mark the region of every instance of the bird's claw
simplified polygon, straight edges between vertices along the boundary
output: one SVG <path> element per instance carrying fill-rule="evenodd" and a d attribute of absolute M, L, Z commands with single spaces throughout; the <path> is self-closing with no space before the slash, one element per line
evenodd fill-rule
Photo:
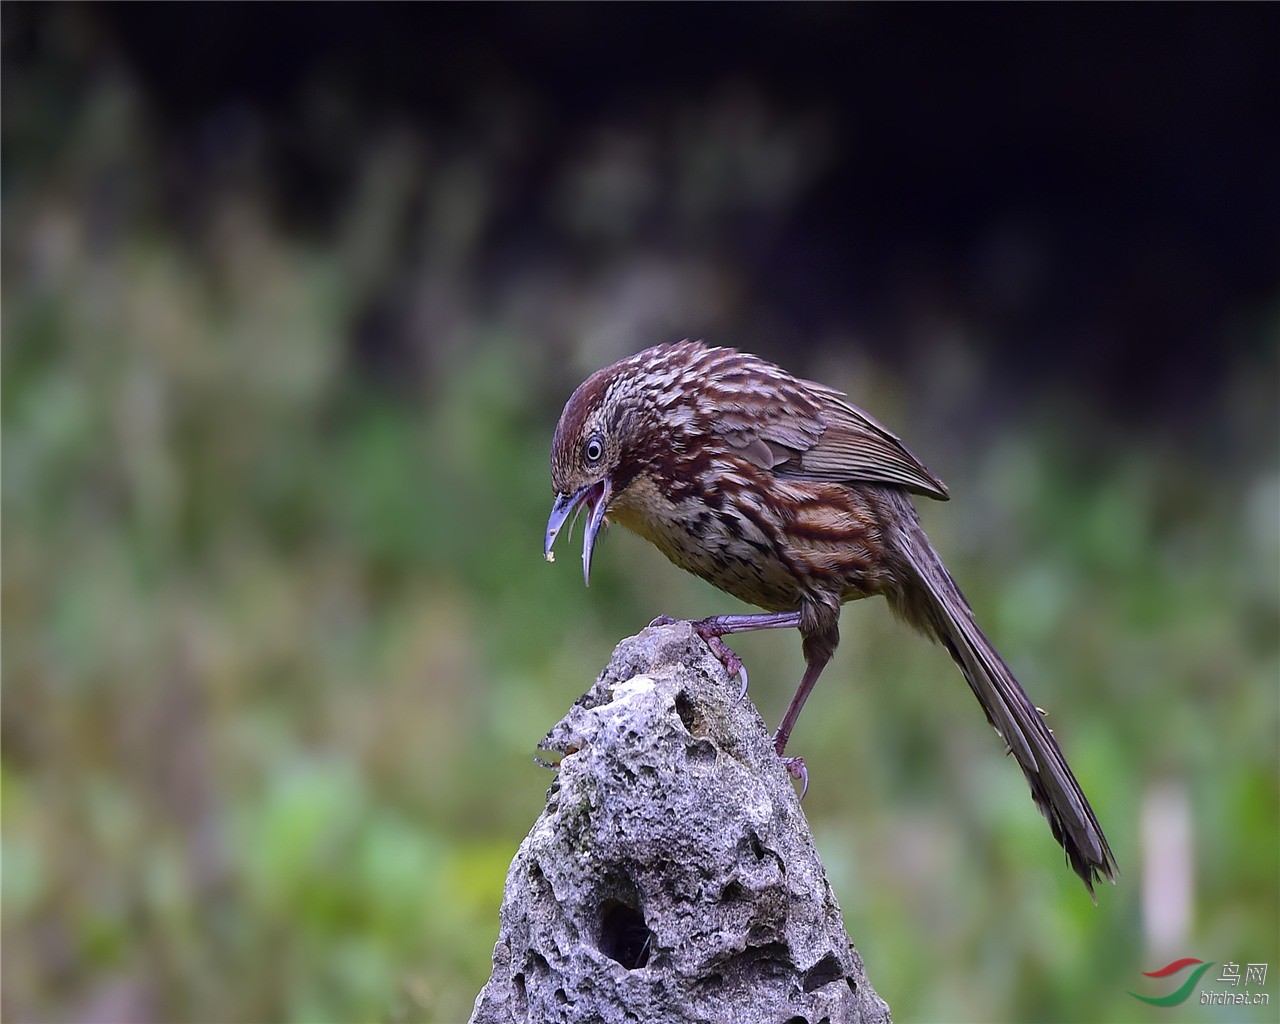
<path fill-rule="evenodd" d="M 747 695 L 749 680 L 748 673 L 741 659 L 721 638 L 721 633 L 715 631 L 714 625 L 707 620 L 691 621 L 692 626 L 711 651 L 730 673 L 738 676 L 741 682 L 741 687 L 738 699 L 743 699 Z M 650 628 L 673 624 L 682 621 L 666 615 L 660 615 L 649 623 Z"/>
<path fill-rule="evenodd" d="M 741 687 L 738 699 L 740 700 L 746 695 L 749 681 L 747 671 L 741 659 L 716 633 L 704 633 L 695 623 L 695 628 L 703 638 L 709 648 L 725 667 L 727 671 L 738 676 L 741 681 Z"/>
<path fill-rule="evenodd" d="M 794 757 L 784 756 L 779 758 L 784 767 L 791 776 L 801 782 L 802 787 L 799 799 L 803 800 L 808 788 L 808 773 L 802 757 Z"/>

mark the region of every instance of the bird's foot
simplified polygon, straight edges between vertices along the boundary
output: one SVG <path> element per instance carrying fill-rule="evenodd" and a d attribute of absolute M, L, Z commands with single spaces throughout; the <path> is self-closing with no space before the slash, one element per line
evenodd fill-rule
<path fill-rule="evenodd" d="M 721 662 L 730 674 L 737 675 L 740 680 L 741 684 L 738 700 L 742 700 L 747 695 L 749 679 L 746 668 L 740 657 L 717 634 L 705 632 L 699 628 L 699 624 L 694 622 L 694 627 L 702 637 L 711 651 Z"/>
<path fill-rule="evenodd" d="M 738 699 L 745 697 L 748 689 L 748 673 L 741 659 L 721 638 L 725 630 L 723 622 L 715 617 L 702 620 L 680 620 L 664 615 L 656 618 L 649 624 L 651 628 L 683 621 L 688 621 L 729 673 L 738 676 L 741 682 L 741 687 Z"/>
<path fill-rule="evenodd" d="M 779 758 L 787 771 L 792 777 L 800 781 L 802 786 L 799 799 L 803 800 L 808 788 L 808 773 L 802 757 L 796 756 L 784 756 Z"/>
<path fill-rule="evenodd" d="M 774 748 L 783 766 L 792 777 L 801 782 L 801 789 L 800 798 L 802 801 L 807 791 L 809 779 L 806 765 L 802 757 L 796 756 L 786 756 L 784 753 L 788 736 L 783 734 L 781 727 L 774 739 Z"/>

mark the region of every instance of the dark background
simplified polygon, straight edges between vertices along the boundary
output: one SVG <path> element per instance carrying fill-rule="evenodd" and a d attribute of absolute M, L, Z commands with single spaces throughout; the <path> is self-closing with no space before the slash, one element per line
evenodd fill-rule
<path fill-rule="evenodd" d="M 744 287 L 803 340 L 833 320 L 857 324 L 881 353 L 928 357 L 906 334 L 922 303 L 983 324 L 982 357 L 1014 387 L 1051 375 L 1086 390 L 1119 417 L 1199 413 L 1230 362 L 1232 317 L 1273 297 L 1280 268 L 1280 75 L 1274 53 L 1280 18 L 1268 5 L 1116 5 L 1091 13 L 1060 6 L 888 5 L 710 6 L 530 4 L 408 6 L 263 4 L 237 15 L 218 5 L 118 4 L 73 16 L 12 4 L 6 28 L 9 79 L 62 56 L 70 85 L 109 64 L 124 66 L 147 97 L 154 144 L 167 156 L 158 194 L 139 199 L 157 216 L 181 222 L 251 156 L 275 214 L 286 227 L 324 239 L 342 214 L 369 138 L 389 128 L 428 129 L 454 147 L 485 141 L 499 149 L 500 190 L 477 257 L 495 274 L 524 259 L 590 260 L 596 252 L 565 229 L 546 202 L 565 160 L 602 126 L 643 134 L 707 91 L 816 116 L 820 165 L 787 209 L 742 209 L 716 243 L 739 267 Z M 633 232 L 655 249 L 703 242 L 662 194 L 649 196 Z M 75 54 L 57 54 L 48 21 L 80 18 L 86 35 Z M 26 151 L 8 148 L 6 177 L 20 185 Z M 56 121 L 32 130 L 56 136 Z"/>
<path fill-rule="evenodd" d="M 603 665 L 612 644 L 660 612 L 698 617 L 730 606 L 628 536 L 607 537 L 588 592 L 571 568 L 541 563 L 549 438 L 562 402 L 587 372 L 652 342 L 690 336 L 752 350 L 840 387 L 901 434 L 956 495 L 924 519 L 990 633 L 1052 719 L 1115 847 L 1124 879 L 1092 908 L 1067 870 L 951 665 L 872 605 L 846 610 L 841 651 L 794 737 L 815 778 L 805 806 L 870 977 L 901 1019 L 1136 1019 L 1144 972 L 1178 957 L 1276 963 L 1280 639 L 1280 344 L 1280 14 L 1274 5 L 7 5 L 3 7 L 4 507 L 4 1017 L 57 1020 L 462 1019 L 487 972 L 504 872 L 548 781 L 528 760 L 534 744 Z M 741 641 L 763 716 L 776 720 L 799 673 L 798 643 L 776 635 Z"/>

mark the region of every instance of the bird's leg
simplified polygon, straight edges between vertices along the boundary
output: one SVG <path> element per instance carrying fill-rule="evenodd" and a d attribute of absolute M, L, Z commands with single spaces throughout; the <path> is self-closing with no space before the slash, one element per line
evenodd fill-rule
<path fill-rule="evenodd" d="M 722 641 L 721 636 L 764 629 L 781 628 L 798 628 L 800 623 L 800 612 L 762 613 L 714 616 L 700 620 L 689 620 L 695 630 L 730 673 L 738 675 L 742 683 L 739 699 L 746 694 L 748 686 L 748 674 L 739 656 Z M 660 616 L 651 622 L 650 626 L 665 625 L 680 621 L 668 616 Z"/>
<path fill-rule="evenodd" d="M 808 779 L 807 770 L 801 757 L 784 757 L 785 747 L 802 709 L 818 678 L 831 656 L 830 651 L 822 654 L 815 653 L 807 662 L 806 668 L 798 688 L 775 734 L 774 741 L 775 750 L 790 774 L 802 782 L 801 799 L 807 791 Z"/>
<path fill-rule="evenodd" d="M 801 612 L 783 612 L 715 616 L 690 622 L 692 626 L 731 673 L 736 672 L 742 680 L 740 699 L 747 693 L 748 676 L 741 659 L 720 638 L 725 635 L 774 628 L 801 628 Z M 806 651 L 807 666 L 798 689 L 774 737 L 775 750 L 787 771 L 802 784 L 801 800 L 807 791 L 808 783 L 807 769 L 802 758 L 784 756 L 785 747 L 803 706 L 834 649 L 834 640 L 828 645 L 817 645 L 819 649 Z M 659 616 L 649 626 L 665 625 L 680 621 L 668 616 Z"/>

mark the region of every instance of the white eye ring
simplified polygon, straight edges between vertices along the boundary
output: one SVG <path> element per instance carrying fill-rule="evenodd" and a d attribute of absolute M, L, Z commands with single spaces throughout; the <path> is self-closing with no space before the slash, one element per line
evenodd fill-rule
<path fill-rule="evenodd" d="M 584 450 L 587 461 L 591 463 L 598 462 L 603 454 L 603 448 L 600 441 L 597 437 L 593 437 L 588 440 Z"/>

